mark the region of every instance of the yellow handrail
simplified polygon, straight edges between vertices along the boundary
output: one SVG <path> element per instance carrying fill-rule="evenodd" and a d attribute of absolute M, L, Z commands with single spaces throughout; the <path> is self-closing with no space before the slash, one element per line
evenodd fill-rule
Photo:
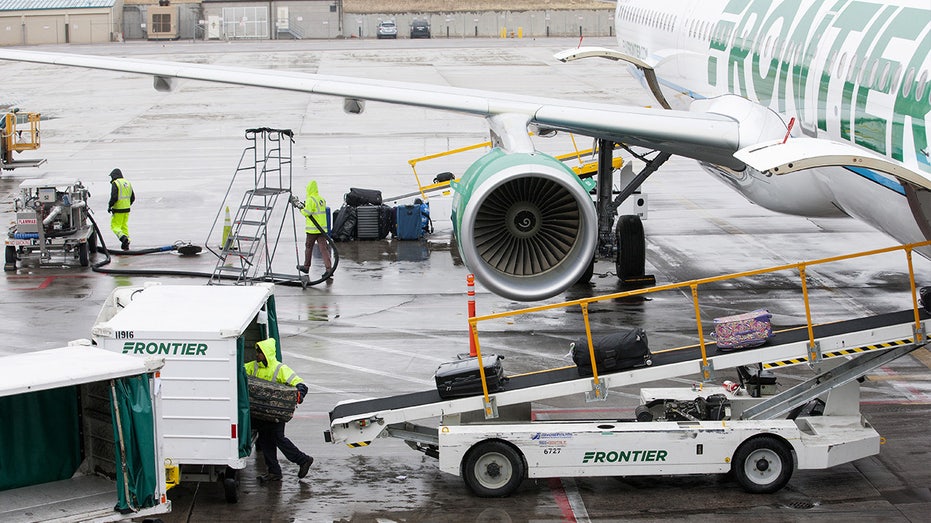
<path fill-rule="evenodd" d="M 921 326 L 912 257 L 912 251 L 917 248 L 931 246 L 931 241 L 920 242 L 824 258 L 806 262 L 801 262 L 686 281 L 580 299 L 557 303 L 534 306 L 521 309 L 477 316 L 468 319 L 471 334 L 475 339 L 475 344 L 478 349 L 478 323 L 486 321 L 575 306 L 581 307 L 592 363 L 595 386 L 599 383 L 594 357 L 594 352 L 587 306 L 594 303 L 690 287 L 695 313 L 696 326 L 699 334 L 703 378 L 707 380 L 710 375 L 698 300 L 698 287 L 706 284 L 795 269 L 800 276 L 805 309 L 810 351 L 815 351 L 814 326 L 811 313 L 807 285 L 806 268 L 813 266 L 899 251 L 904 251 L 906 255 L 915 321 L 916 343 L 922 339 Z M 486 405 L 490 401 L 483 374 L 483 387 Z M 477 351 L 481 368 L 481 352 Z"/>
<path fill-rule="evenodd" d="M 491 147 L 491 140 L 475 144 L 415 158 L 408 160 L 408 163 L 411 167 L 420 193 L 424 200 L 428 199 L 427 192 L 440 188 L 448 186 L 450 182 L 440 182 L 428 185 L 422 185 L 415 165 L 423 161 L 436 159 L 477 149 Z M 592 148 L 583 150 L 579 150 L 575 140 L 574 135 L 570 134 L 573 146 L 574 152 L 554 156 L 557 160 L 565 162 L 574 158 L 578 160 L 579 165 L 570 167 L 578 176 L 591 175 L 597 171 L 597 161 L 585 163 L 582 156 L 591 155 L 595 152 Z M 612 161 L 612 168 L 617 169 L 623 165 L 623 158 L 615 157 Z"/>

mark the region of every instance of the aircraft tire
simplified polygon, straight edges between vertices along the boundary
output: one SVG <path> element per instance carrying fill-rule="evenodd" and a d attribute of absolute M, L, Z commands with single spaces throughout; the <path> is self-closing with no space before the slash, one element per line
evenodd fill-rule
<path fill-rule="evenodd" d="M 586 284 L 590 283 L 594 275 L 594 270 L 595 260 L 593 259 L 585 271 L 576 282 L 578 284 Z"/>
<path fill-rule="evenodd" d="M 616 259 L 616 270 L 618 278 L 622 283 L 626 278 L 641 276 L 645 274 L 645 235 L 641 219 L 636 215 L 624 215 L 619 217 L 616 227 L 617 252 Z"/>

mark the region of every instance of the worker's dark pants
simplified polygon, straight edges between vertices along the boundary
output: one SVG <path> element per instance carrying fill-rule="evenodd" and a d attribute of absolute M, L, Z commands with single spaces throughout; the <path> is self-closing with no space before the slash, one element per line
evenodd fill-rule
<path fill-rule="evenodd" d="M 257 444 L 263 455 L 267 468 L 268 473 L 281 476 L 282 472 L 277 455 L 277 450 L 280 449 L 287 459 L 296 464 L 301 464 L 311 458 L 300 450 L 285 436 L 285 422 L 272 422 L 257 420 L 253 420 L 253 427 L 258 431 L 258 439 Z"/>
<path fill-rule="evenodd" d="M 331 270 L 332 264 L 327 241 L 326 234 L 322 233 L 312 234 L 306 232 L 305 243 L 304 267 L 310 268 L 313 256 L 313 248 L 315 244 L 318 246 L 327 272 Z"/>

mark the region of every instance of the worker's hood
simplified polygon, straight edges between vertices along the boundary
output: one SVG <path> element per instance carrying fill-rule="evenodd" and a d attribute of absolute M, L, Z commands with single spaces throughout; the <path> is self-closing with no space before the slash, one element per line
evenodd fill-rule
<path fill-rule="evenodd" d="M 121 170 L 118 168 L 116 168 L 111 171 L 110 176 L 111 180 L 113 180 L 124 177 L 123 176 Z"/>
<path fill-rule="evenodd" d="M 274 338 L 270 338 L 257 342 L 256 346 L 262 351 L 267 361 L 267 367 L 272 367 L 276 366 L 278 362 L 276 356 L 276 343 Z M 260 365 L 262 363 L 256 362 Z"/>
<path fill-rule="evenodd" d="M 306 187 L 306 201 L 317 201 L 319 198 L 318 186 L 316 181 L 310 181 Z"/>

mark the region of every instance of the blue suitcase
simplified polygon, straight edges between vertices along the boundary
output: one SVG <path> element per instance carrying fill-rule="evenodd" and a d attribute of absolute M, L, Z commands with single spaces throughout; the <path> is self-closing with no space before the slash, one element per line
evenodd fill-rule
<path fill-rule="evenodd" d="M 396 238 L 400 240 L 420 240 L 423 236 L 423 230 L 421 204 L 414 204 L 412 205 L 401 205 L 396 207 Z"/>

